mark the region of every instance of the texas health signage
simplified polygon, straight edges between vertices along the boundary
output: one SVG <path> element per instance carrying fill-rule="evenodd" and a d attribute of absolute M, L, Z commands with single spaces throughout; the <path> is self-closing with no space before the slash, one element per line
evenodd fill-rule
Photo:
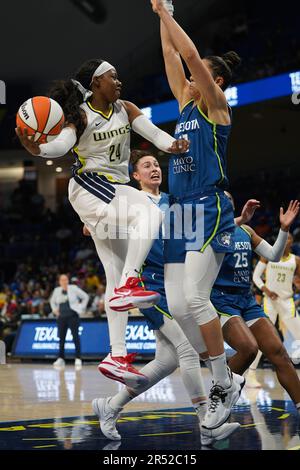
<path fill-rule="evenodd" d="M 13 355 L 20 357 L 40 358 L 57 357 L 59 349 L 59 338 L 57 324 L 54 318 L 53 320 L 24 320 L 20 325 L 14 345 L 13 350 Z M 81 344 L 82 356 L 88 358 L 105 356 L 110 351 L 108 327 L 106 320 L 81 319 L 79 330 Z M 155 337 L 154 332 L 150 330 L 143 318 L 129 321 L 126 332 L 127 352 L 135 352 L 142 355 L 153 355 L 155 352 Z M 74 357 L 75 349 L 72 335 L 69 329 L 66 336 L 65 349 L 66 357 Z"/>
<path fill-rule="evenodd" d="M 225 92 L 226 97 L 228 102 L 231 107 L 238 107 L 276 98 L 292 95 L 295 93 L 300 93 L 300 71 L 296 71 L 289 73 L 283 74 L 272 77 L 254 81 L 241 84 L 233 87 L 229 87 Z M 177 100 L 172 100 L 164 103 L 152 105 L 142 109 L 145 115 L 156 124 L 162 124 L 168 122 L 177 120 L 179 115 Z"/>

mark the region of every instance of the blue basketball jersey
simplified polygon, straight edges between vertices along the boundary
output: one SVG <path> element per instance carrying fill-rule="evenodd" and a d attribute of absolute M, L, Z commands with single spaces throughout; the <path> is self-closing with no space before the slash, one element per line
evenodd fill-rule
<path fill-rule="evenodd" d="M 226 254 L 223 261 L 220 271 L 213 287 L 231 287 L 244 288 L 250 290 L 252 277 L 252 251 L 251 236 L 245 228 L 236 226 L 234 234 L 234 252 Z"/>
<path fill-rule="evenodd" d="M 144 274 L 147 270 L 148 266 L 152 272 L 160 273 L 164 274 L 164 252 L 163 229 L 163 223 L 160 229 L 159 236 L 154 242 L 148 256 L 145 261 L 143 268 Z M 169 195 L 165 193 L 161 193 L 161 197 L 158 205 L 164 213 L 169 207 Z M 153 200 L 149 194 L 149 198 L 156 204 L 154 197 Z"/>
<path fill-rule="evenodd" d="M 183 108 L 176 126 L 175 135 L 175 139 L 184 138 L 190 141 L 190 148 L 185 154 L 171 156 L 169 163 L 169 190 L 172 195 L 179 197 L 183 197 L 190 193 L 198 193 L 207 191 L 217 186 L 221 189 L 226 189 L 228 186 L 228 179 L 226 175 L 226 154 L 227 144 L 231 129 L 231 125 L 222 125 L 216 124 L 209 120 L 202 111 L 199 106 L 195 106 L 194 101 L 191 101 Z"/>

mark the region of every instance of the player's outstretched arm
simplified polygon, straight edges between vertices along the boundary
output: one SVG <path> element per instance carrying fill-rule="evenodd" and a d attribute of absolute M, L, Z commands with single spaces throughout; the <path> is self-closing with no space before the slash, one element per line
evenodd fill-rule
<path fill-rule="evenodd" d="M 26 128 L 23 132 L 19 126 L 16 130 L 16 133 L 21 143 L 26 150 L 33 155 L 42 157 L 47 158 L 57 158 L 63 156 L 69 152 L 74 146 L 76 144 L 77 138 L 75 126 L 72 124 L 70 124 L 64 128 L 56 139 L 51 142 L 44 144 L 39 144 L 34 141 L 34 136 L 29 136 Z"/>
<path fill-rule="evenodd" d="M 172 136 L 160 129 L 151 122 L 141 111 L 137 106 L 132 103 L 127 101 L 123 101 L 126 110 L 128 115 L 129 121 L 134 131 L 152 143 L 158 148 L 163 151 L 169 153 L 179 154 L 187 152 L 189 148 L 189 141 L 182 139 L 175 140 Z"/>
<path fill-rule="evenodd" d="M 240 226 L 241 225 L 246 224 L 250 222 L 256 210 L 256 209 L 260 208 L 260 201 L 253 199 L 249 199 L 246 203 L 243 208 L 240 216 L 235 218 L 234 220 L 236 225 Z"/>
<path fill-rule="evenodd" d="M 174 19 L 165 7 L 163 0 L 151 0 L 153 10 L 157 13 L 164 24 L 173 44 L 185 62 L 195 82 L 196 86 L 209 109 L 226 111 L 226 115 L 228 115 L 228 107 L 226 98 L 224 93 L 221 89 L 215 82 L 210 72 L 202 60 L 195 45 L 186 33 Z"/>
<path fill-rule="evenodd" d="M 280 222 L 281 226 L 276 240 L 273 246 L 269 244 L 266 240 L 262 239 L 251 227 L 247 227 L 251 234 L 252 247 L 255 252 L 260 256 L 268 260 L 269 261 L 278 262 L 281 258 L 284 252 L 284 251 L 288 237 L 289 229 L 299 213 L 300 205 L 299 201 L 295 201 L 291 200 L 289 204 L 288 208 L 286 212 L 284 212 L 282 206 L 280 209 Z"/>
<path fill-rule="evenodd" d="M 180 110 L 191 98 L 189 88 L 190 82 L 186 78 L 184 69 L 181 58 L 179 53 L 176 49 L 166 28 L 165 24 L 161 20 L 160 25 L 161 42 L 166 72 L 169 85 L 174 96 L 177 100 L 179 104 Z M 172 15 L 173 9 L 169 11 Z M 171 2 L 169 2 L 169 6 L 172 6 Z"/>

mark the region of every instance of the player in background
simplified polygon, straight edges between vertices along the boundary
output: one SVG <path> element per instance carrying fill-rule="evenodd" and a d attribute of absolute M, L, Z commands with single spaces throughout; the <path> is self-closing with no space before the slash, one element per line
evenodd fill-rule
<path fill-rule="evenodd" d="M 232 406 L 237 401 L 240 389 L 227 366 L 222 331 L 218 316 L 210 301 L 210 293 L 226 253 L 232 252 L 233 248 L 234 217 L 232 206 L 224 192 L 228 185 L 228 179 L 226 175 L 226 152 L 228 139 L 231 131 L 231 111 L 228 105 L 224 91 L 229 86 L 235 66 L 239 64 L 241 58 L 234 52 L 229 52 L 221 57 L 215 56 L 201 58 L 194 44 L 172 16 L 173 6 L 171 1 L 152 0 L 153 10 L 159 15 L 161 22 L 161 38 L 166 71 L 170 87 L 179 104 L 180 114 L 175 132 L 176 137 L 184 137 L 191 142 L 189 150 L 182 158 L 171 157 L 169 161 L 169 190 L 173 201 L 184 216 L 191 214 L 193 239 L 190 232 L 180 227 L 180 219 L 174 220 L 174 234 L 165 244 L 166 265 L 165 270 L 165 285 L 169 307 L 190 340 L 190 330 L 189 323 L 196 321 L 206 344 L 212 366 L 214 385 L 209 397 L 208 411 L 202 424 L 209 429 L 215 428 L 227 420 Z M 182 300 L 182 284 L 189 311 L 181 308 Z M 179 244 L 174 235 L 178 230 L 183 237 L 183 243 Z M 190 80 L 186 78 L 182 60 L 184 61 L 191 75 Z M 200 236 L 199 223 L 204 233 Z"/>
<path fill-rule="evenodd" d="M 214 430 L 202 429 L 201 424 L 207 410 L 207 399 L 202 377 L 199 356 L 186 337 L 179 325 L 172 316 L 168 307 L 164 286 L 164 263 L 163 248 L 164 242 L 163 238 L 164 226 L 162 226 L 159 237 L 155 241 L 143 266 L 141 274 L 143 285 L 147 289 L 152 289 L 160 293 L 161 297 L 159 303 L 151 308 L 140 311 L 146 318 L 149 328 L 155 331 L 156 341 L 156 349 L 155 358 L 139 371 L 149 379 L 148 385 L 131 389 L 127 387 L 112 397 L 94 399 L 92 404 L 94 411 L 99 418 L 101 430 L 106 437 L 113 440 L 122 439 L 116 428 L 117 417 L 125 405 L 167 376 L 174 372 L 179 365 L 184 385 L 198 418 L 202 445 L 210 445 L 214 441 L 226 438 L 239 427 L 239 423 L 226 423 Z M 131 161 L 133 168 L 132 176 L 152 202 L 158 206 L 163 212 L 169 209 L 169 199 L 167 194 L 159 191 L 162 180 L 162 173 L 158 161 L 154 155 L 145 151 L 132 151 Z"/>
<path fill-rule="evenodd" d="M 127 322 L 127 313 L 116 313 L 113 309 L 126 311 L 131 307 L 152 305 L 158 301 L 159 295 L 154 292 L 148 292 L 140 287 L 138 273 L 158 233 L 161 220 L 161 213 L 157 207 L 151 203 L 146 195 L 125 184 L 129 181 L 128 168 L 130 153 L 130 137 L 131 129 L 139 134 L 165 152 L 185 152 L 189 144 L 182 140 L 176 140 L 152 124 L 133 103 L 120 100 L 121 89 L 122 85 L 114 66 L 105 61 L 97 59 L 85 62 L 73 79 L 58 82 L 50 92 L 51 97 L 61 105 L 66 119 L 66 126 L 55 140 L 49 143 L 40 145 L 29 138 L 26 130 L 16 129 L 17 134 L 23 146 L 32 154 L 48 159 L 63 156 L 72 149 L 76 159 L 69 185 L 69 200 L 82 221 L 88 228 L 92 236 L 99 257 L 104 267 L 107 281 L 106 310 L 109 326 L 111 352 L 104 361 L 103 369 L 112 378 L 122 375 L 125 381 L 143 379 L 130 364 L 131 356 L 126 356 L 125 334 Z"/>
<path fill-rule="evenodd" d="M 226 255 L 211 294 L 211 300 L 220 316 L 223 331 L 224 339 L 236 352 L 229 360 L 231 370 L 242 375 L 250 365 L 258 350 L 262 351 L 274 367 L 279 381 L 283 388 L 288 392 L 300 414 L 300 383 L 297 373 L 275 328 L 266 316 L 262 309 L 257 303 L 254 296 L 251 292 L 252 270 L 252 255 L 253 251 L 272 262 L 279 260 L 283 254 L 289 234 L 289 229 L 299 212 L 300 205 L 298 201 L 291 201 L 286 212 L 280 209 L 280 221 L 281 227 L 277 238 L 273 246 L 258 236 L 252 228 L 244 224 L 235 228 L 235 248 L 234 253 Z M 227 193 L 233 204 L 232 196 Z"/>
<path fill-rule="evenodd" d="M 300 319 L 297 313 L 293 297 L 293 283 L 294 277 L 300 275 L 300 258 L 291 253 L 291 249 L 293 242 L 293 236 L 289 234 L 283 255 L 278 262 L 269 261 L 262 257 L 257 264 L 253 273 L 253 281 L 258 288 L 262 291 L 264 296 L 263 307 L 265 313 L 274 325 L 278 317 L 280 321 L 295 340 L 300 341 Z M 249 372 L 247 378 L 247 385 L 251 387 L 259 387 L 262 385 L 257 381 L 256 374 L 256 370 L 262 355 L 262 351 L 259 351 L 256 358 L 249 368 Z M 265 273 L 265 282 L 261 279 Z"/>

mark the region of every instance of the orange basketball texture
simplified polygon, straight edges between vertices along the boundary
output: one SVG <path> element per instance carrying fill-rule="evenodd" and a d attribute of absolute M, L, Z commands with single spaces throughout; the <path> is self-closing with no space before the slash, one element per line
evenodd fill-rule
<path fill-rule="evenodd" d="M 16 120 L 17 126 L 23 130 L 26 128 L 29 136 L 35 134 L 35 142 L 42 143 L 50 142 L 52 140 L 61 132 L 65 121 L 63 111 L 59 104 L 54 100 L 50 98 L 42 96 L 38 96 L 29 99 L 21 105 L 18 111 Z"/>

